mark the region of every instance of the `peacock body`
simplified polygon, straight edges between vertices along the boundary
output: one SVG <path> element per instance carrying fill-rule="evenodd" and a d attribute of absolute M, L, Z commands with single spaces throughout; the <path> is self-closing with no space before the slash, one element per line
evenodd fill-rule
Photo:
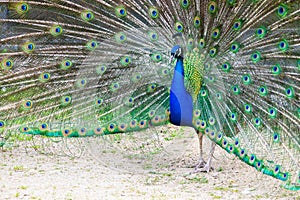
<path fill-rule="evenodd" d="M 189 126 L 208 137 L 222 148 L 263 173 L 283 181 L 287 189 L 300 190 L 300 103 L 299 99 L 300 81 L 299 77 L 300 63 L 300 2 L 289 0 L 207 0 L 203 1 L 175 0 L 160 1 L 156 0 L 124 1 L 101 0 L 73 1 L 64 0 L 22 1 L 0 0 L 1 49 L 0 88 L 0 136 L 6 139 L 15 132 L 50 137 L 85 137 L 143 130 L 147 128 L 171 123 L 180 126 Z"/>

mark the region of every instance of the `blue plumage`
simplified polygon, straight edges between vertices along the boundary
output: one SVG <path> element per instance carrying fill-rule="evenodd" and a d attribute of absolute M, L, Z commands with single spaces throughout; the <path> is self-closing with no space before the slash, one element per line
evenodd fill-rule
<path fill-rule="evenodd" d="M 170 120 L 172 124 L 180 126 L 192 126 L 193 110 L 193 101 L 191 96 L 186 90 L 184 84 L 184 77 L 183 58 L 181 57 L 177 59 L 177 60 L 174 72 L 174 74 L 171 87 L 170 98 Z"/>

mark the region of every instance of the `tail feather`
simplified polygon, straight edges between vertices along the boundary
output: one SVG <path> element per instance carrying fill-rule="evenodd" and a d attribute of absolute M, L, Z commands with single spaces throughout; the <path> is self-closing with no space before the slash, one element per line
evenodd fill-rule
<path fill-rule="evenodd" d="M 224 149 L 263 173 L 285 181 L 288 189 L 299 190 L 300 120 L 299 81 L 300 57 L 299 50 L 300 38 L 299 34 L 300 8 L 298 2 L 289 0 L 263 0 L 219 1 L 215 0 L 197 1 L 143 1 L 66 1 L 13 1 L 0 0 L 0 24 L 2 29 L 0 39 L 0 134 L 4 136 L 17 132 L 55 137 L 82 137 L 142 130 L 150 127 L 169 124 L 169 96 L 172 77 L 175 63 L 169 63 L 170 50 L 174 44 L 181 45 L 187 63 L 184 70 L 187 74 L 185 81 L 188 91 L 193 93 L 194 103 L 194 128 L 202 132 Z M 186 55 L 197 52 L 198 63 Z"/>

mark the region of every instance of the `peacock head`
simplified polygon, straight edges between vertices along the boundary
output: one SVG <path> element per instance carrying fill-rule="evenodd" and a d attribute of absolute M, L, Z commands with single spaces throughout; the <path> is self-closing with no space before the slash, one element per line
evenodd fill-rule
<path fill-rule="evenodd" d="M 175 45 L 171 50 L 171 55 L 170 62 L 171 62 L 175 59 L 183 58 L 183 53 L 182 49 L 179 45 Z"/>

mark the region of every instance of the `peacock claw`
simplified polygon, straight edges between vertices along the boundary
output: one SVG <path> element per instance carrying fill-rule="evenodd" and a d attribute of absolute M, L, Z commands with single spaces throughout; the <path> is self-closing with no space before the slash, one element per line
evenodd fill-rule
<path fill-rule="evenodd" d="M 195 170 L 201 168 L 202 168 L 206 165 L 206 161 L 205 161 L 202 159 L 200 159 L 198 164 L 195 166 Z"/>
<path fill-rule="evenodd" d="M 207 173 L 214 170 L 215 169 L 211 166 L 209 165 L 211 164 L 207 163 L 202 167 L 196 167 L 193 173 L 203 172 L 207 172 Z"/>

